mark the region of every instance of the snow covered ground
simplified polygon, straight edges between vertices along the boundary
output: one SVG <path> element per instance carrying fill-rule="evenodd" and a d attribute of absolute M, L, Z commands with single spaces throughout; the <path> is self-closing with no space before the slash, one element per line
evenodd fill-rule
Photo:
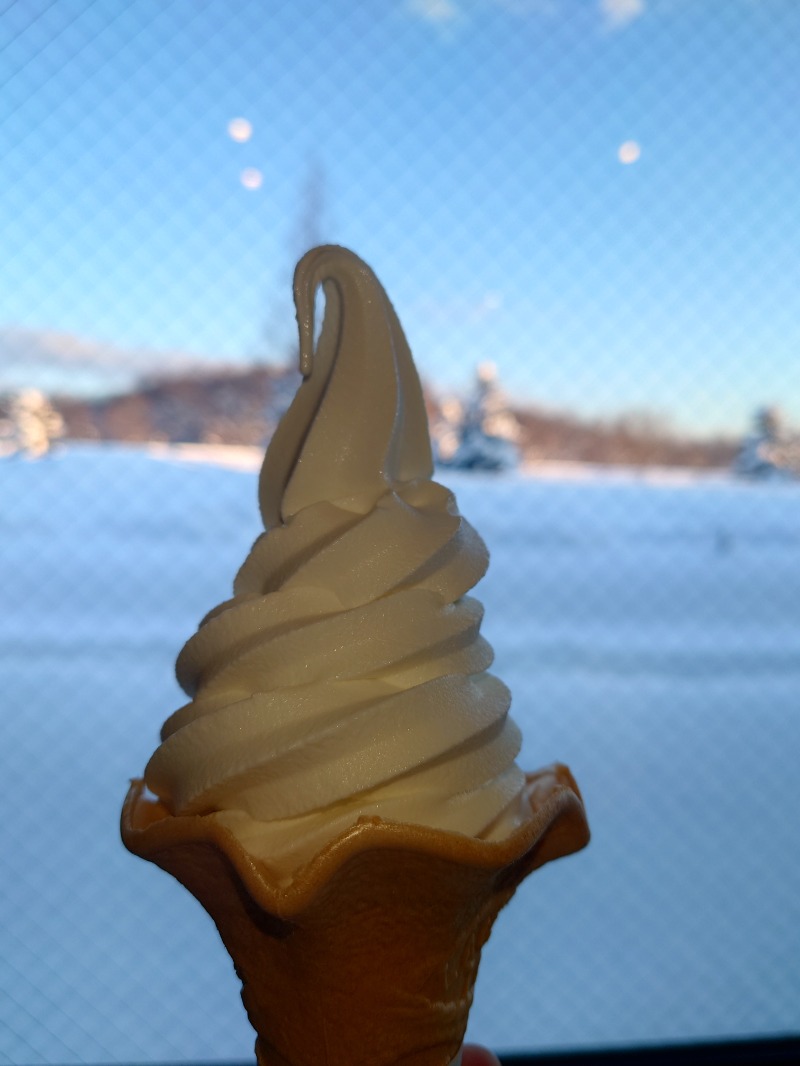
<path fill-rule="evenodd" d="M 496 648 L 496 671 L 514 691 L 514 713 L 526 737 L 521 763 L 531 769 L 558 758 L 570 764 L 583 789 L 594 836 L 588 850 L 535 873 L 501 917 L 485 952 L 468 1035 L 500 1049 L 549 1048 L 788 1032 L 800 1030 L 800 774 L 800 486 L 742 485 L 720 478 L 672 483 L 626 476 L 578 478 L 573 470 L 561 478 L 448 476 L 462 507 L 492 548 L 493 564 L 478 593 L 486 606 L 485 632 Z M 36 463 L 17 458 L 0 461 L 0 557 L 2 561 L 0 771 L 5 800 L 0 837 L 5 872 L 0 882 L 0 1062 L 28 1063 L 250 1059 L 254 1040 L 239 1001 L 237 980 L 209 920 L 179 884 L 125 852 L 118 840 L 118 817 L 128 778 L 142 771 L 163 719 L 182 699 L 171 675 L 175 654 L 207 609 L 228 595 L 232 576 L 258 531 L 254 473 L 118 447 L 84 446 Z"/>

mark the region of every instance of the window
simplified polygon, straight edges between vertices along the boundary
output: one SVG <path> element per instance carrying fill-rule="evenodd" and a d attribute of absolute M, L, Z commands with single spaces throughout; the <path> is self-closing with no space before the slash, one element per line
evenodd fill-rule
<path fill-rule="evenodd" d="M 179 885 L 122 850 L 117 820 L 129 777 L 141 774 L 164 718 L 183 701 L 171 674 L 176 653 L 208 609 L 229 596 L 232 578 L 259 530 L 255 490 L 260 451 L 297 384 L 290 271 L 302 250 L 325 240 L 350 246 L 373 266 L 398 310 L 424 381 L 443 480 L 490 547 L 493 565 L 476 593 L 486 607 L 484 626 L 524 735 L 522 766 L 568 762 L 583 790 L 594 837 L 588 849 L 532 875 L 501 917 L 484 954 L 468 1036 L 511 1053 L 798 1034 L 800 1023 L 800 861 L 796 759 L 800 686 L 800 358 L 796 107 L 800 8 L 789 0 L 417 0 L 248 3 L 243 0 L 122 0 L 114 4 L 21 0 L 4 6 L 0 241 L 6 266 L 0 297 L 0 554 L 4 570 L 0 635 L 4 696 L 0 758 L 8 806 L 0 830 L 6 873 L 0 887 L 7 941 L 0 956 L 0 1062 L 34 1063 L 248 1060 L 253 1042 L 231 966 L 208 918 Z"/>

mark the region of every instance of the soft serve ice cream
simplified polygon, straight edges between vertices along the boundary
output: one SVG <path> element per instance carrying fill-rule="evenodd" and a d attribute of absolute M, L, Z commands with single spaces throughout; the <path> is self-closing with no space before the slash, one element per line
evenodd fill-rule
<path fill-rule="evenodd" d="M 493 651 L 479 632 L 483 608 L 468 593 L 485 572 L 488 556 L 483 541 L 459 513 L 452 493 L 431 479 L 433 467 L 422 391 L 398 317 L 375 275 L 357 256 L 341 247 L 321 247 L 303 257 L 294 275 L 303 383 L 268 447 L 258 492 L 266 532 L 258 538 L 235 580 L 233 597 L 209 613 L 178 656 L 176 676 L 191 701 L 165 721 L 161 744 L 146 767 L 145 782 L 173 815 L 204 814 L 229 828 L 249 852 L 287 879 L 330 840 L 363 817 L 428 826 L 487 840 L 503 840 L 530 814 L 524 776 L 515 763 L 521 735 L 508 713 L 511 698 L 505 686 L 488 672 Z M 320 284 L 326 297 L 323 326 L 315 348 L 314 307 Z"/>

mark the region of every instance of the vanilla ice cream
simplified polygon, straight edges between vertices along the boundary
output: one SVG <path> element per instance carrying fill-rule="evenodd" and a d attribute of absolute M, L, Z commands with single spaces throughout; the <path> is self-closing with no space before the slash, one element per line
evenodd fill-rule
<path fill-rule="evenodd" d="M 177 657 L 177 678 L 190 700 L 163 724 L 162 741 L 146 768 L 145 783 L 173 815 L 200 814 L 217 820 L 230 829 L 249 852 L 287 879 L 327 842 L 363 817 L 423 825 L 489 840 L 504 839 L 530 815 L 524 776 L 516 764 L 521 733 L 508 714 L 511 695 L 488 671 L 494 653 L 480 633 L 482 606 L 467 594 L 485 572 L 489 554 L 479 536 L 459 513 L 452 493 L 432 480 L 433 467 L 422 391 L 398 317 L 372 270 L 350 251 L 329 245 L 309 252 L 296 268 L 295 287 L 303 383 L 268 448 L 260 478 L 260 505 L 266 531 L 258 538 L 235 579 L 233 597 L 211 611 Z M 326 297 L 323 327 L 315 348 L 314 307 L 320 284 Z"/>

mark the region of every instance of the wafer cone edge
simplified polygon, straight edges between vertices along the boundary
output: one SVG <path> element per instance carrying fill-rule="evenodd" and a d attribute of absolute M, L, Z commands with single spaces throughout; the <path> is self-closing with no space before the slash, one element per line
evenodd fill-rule
<path fill-rule="evenodd" d="M 567 767 L 557 764 L 526 776 L 531 818 L 504 841 L 488 842 L 455 833 L 365 817 L 328 844 L 286 883 L 268 865 L 247 854 L 234 835 L 211 816 L 172 816 L 160 801 L 147 797 L 142 780 L 133 780 L 122 810 L 122 839 L 128 849 L 171 873 L 200 901 L 215 922 L 242 982 L 245 1008 L 257 1034 L 256 1053 L 261 1066 L 446 1066 L 455 1058 L 463 1040 L 481 951 L 497 915 L 527 874 L 551 860 L 578 850 L 588 842 L 589 832 L 579 791 Z"/>

